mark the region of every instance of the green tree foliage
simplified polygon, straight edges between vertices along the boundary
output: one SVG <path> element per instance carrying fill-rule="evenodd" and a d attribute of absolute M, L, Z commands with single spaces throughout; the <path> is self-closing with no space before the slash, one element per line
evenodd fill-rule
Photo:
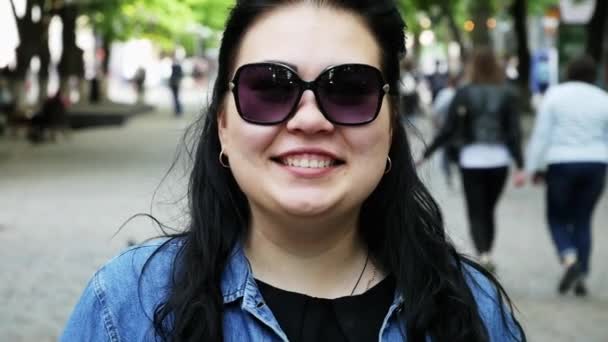
<path fill-rule="evenodd" d="M 498 15 L 503 12 L 511 6 L 514 0 L 486 0 L 482 1 L 478 0 L 399 0 L 398 3 L 404 18 L 408 24 L 408 29 L 414 32 L 420 31 L 420 27 L 417 21 L 417 17 L 420 12 L 424 12 L 439 19 L 448 16 L 453 16 L 459 28 L 463 27 L 464 22 L 472 17 L 477 6 L 481 2 L 491 10 L 491 14 Z M 528 15 L 540 15 L 549 8 L 559 4 L 559 0 L 527 0 Z"/>
<path fill-rule="evenodd" d="M 129 38 L 148 38 L 154 41 L 163 49 L 170 50 L 174 48 L 176 44 L 182 45 L 192 50 L 197 29 L 201 27 L 205 27 L 214 30 L 220 30 L 223 26 L 229 10 L 234 2 L 229 0 L 184 0 L 178 1 L 156 0 L 90 0 L 82 3 L 83 14 L 88 16 L 94 28 L 104 39 L 115 40 L 125 40 Z"/>
<path fill-rule="evenodd" d="M 152 39 L 165 49 L 172 49 L 177 42 L 189 48 L 193 43 L 194 29 L 200 25 L 216 31 L 221 31 L 229 11 L 234 4 L 235 0 L 81 0 L 83 4 L 83 13 L 89 16 L 95 28 L 102 36 L 115 40 L 123 40 L 134 37 L 143 37 Z M 419 20 L 421 12 L 432 18 L 433 23 L 439 23 L 445 19 L 452 36 L 458 41 L 465 21 L 473 17 L 473 12 L 480 0 L 397 0 L 410 32 L 416 34 L 421 31 Z M 530 15 L 540 14 L 549 6 L 558 4 L 560 0 L 527 0 Z M 485 0 L 492 15 L 505 12 L 514 0 Z M 438 29 L 438 25 L 432 29 Z M 455 32 L 457 28 L 460 32 Z"/>
<path fill-rule="evenodd" d="M 89 17 L 96 31 L 104 37 L 113 40 L 123 40 L 135 37 L 150 38 L 164 49 L 171 50 L 176 43 L 191 49 L 194 42 L 196 28 L 202 26 L 219 32 L 223 27 L 229 11 L 234 4 L 235 0 L 76 0 L 82 3 L 83 13 Z M 474 12 L 480 2 L 479 0 L 397 0 L 410 32 L 417 35 L 421 30 L 419 20 L 422 13 L 430 17 L 433 23 L 433 29 L 442 34 L 440 24 L 445 22 L 447 29 L 442 30 L 462 44 L 463 26 L 465 21 L 474 17 Z M 498 15 L 506 13 L 514 0 L 483 0 L 484 7 L 490 10 L 490 15 Z M 529 16 L 541 14 L 550 6 L 559 4 L 559 0 L 527 0 Z"/>
<path fill-rule="evenodd" d="M 183 0 L 192 10 L 196 21 L 214 30 L 221 31 L 223 28 L 230 9 L 234 6 L 235 2 L 234 0 Z"/>
<path fill-rule="evenodd" d="M 531 15 L 540 15 L 544 13 L 550 7 L 559 5 L 559 0 L 528 0 L 528 13 Z"/>

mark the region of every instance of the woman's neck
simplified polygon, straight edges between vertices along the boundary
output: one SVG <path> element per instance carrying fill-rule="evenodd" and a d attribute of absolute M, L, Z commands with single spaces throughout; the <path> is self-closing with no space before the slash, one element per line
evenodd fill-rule
<path fill-rule="evenodd" d="M 356 217 L 352 219 L 329 220 L 324 222 L 315 222 L 300 218 L 290 223 L 286 222 L 279 224 L 275 221 L 262 220 L 258 217 L 253 219 L 245 245 L 245 250 L 251 264 L 255 277 L 278 288 L 322 298 L 335 298 L 350 295 L 364 268 L 368 252 L 358 233 Z M 365 277 L 374 267 L 370 259 L 363 278 L 361 282 L 365 284 Z"/>

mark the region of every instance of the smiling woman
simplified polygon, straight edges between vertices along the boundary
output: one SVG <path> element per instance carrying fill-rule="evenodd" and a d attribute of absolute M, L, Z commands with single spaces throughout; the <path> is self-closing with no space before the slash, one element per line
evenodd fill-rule
<path fill-rule="evenodd" d="M 96 340 L 247 341 L 406 341 L 500 341 L 525 340 L 524 334 L 513 315 L 508 298 L 496 280 L 476 264 L 458 254 L 445 235 L 439 209 L 417 177 L 404 129 L 399 123 L 398 102 L 399 60 L 404 54 L 404 25 L 393 1 L 257 1 L 238 1 L 227 22 L 220 51 L 218 75 L 206 117 L 202 119 L 190 182 L 190 223 L 184 232 L 131 248 L 101 268 L 89 283 L 65 330 L 63 340 Z"/>

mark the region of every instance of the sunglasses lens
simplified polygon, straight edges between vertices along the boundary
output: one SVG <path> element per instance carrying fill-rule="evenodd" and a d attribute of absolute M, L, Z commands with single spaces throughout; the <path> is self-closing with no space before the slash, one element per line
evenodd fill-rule
<path fill-rule="evenodd" d="M 277 65 L 259 64 L 257 65 L 247 65 L 242 67 L 239 73 L 237 89 L 240 115 L 247 121 L 263 124 L 271 124 L 281 122 L 289 115 L 297 100 L 299 93 L 299 88 L 297 75 L 287 68 Z"/>
<path fill-rule="evenodd" d="M 327 115 L 331 117 L 332 121 L 342 124 L 351 125 L 361 124 L 369 122 L 373 120 L 379 111 L 379 104 L 381 96 L 382 80 L 380 72 L 372 66 L 362 65 L 343 65 L 328 70 L 319 77 L 318 84 L 318 98 L 319 104 Z"/>

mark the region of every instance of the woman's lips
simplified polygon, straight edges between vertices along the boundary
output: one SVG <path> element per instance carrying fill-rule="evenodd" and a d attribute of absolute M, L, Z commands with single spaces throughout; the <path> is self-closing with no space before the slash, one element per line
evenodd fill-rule
<path fill-rule="evenodd" d="M 304 154 L 291 154 L 278 159 L 278 161 L 284 165 L 293 167 L 319 169 L 331 167 L 335 165 L 339 162 L 338 160 L 326 155 Z"/>
<path fill-rule="evenodd" d="M 297 176 L 317 178 L 326 175 L 344 163 L 343 161 L 328 153 L 313 153 L 307 152 L 303 153 L 294 152 L 290 153 L 285 153 L 278 157 L 272 158 L 272 160 Z"/>

